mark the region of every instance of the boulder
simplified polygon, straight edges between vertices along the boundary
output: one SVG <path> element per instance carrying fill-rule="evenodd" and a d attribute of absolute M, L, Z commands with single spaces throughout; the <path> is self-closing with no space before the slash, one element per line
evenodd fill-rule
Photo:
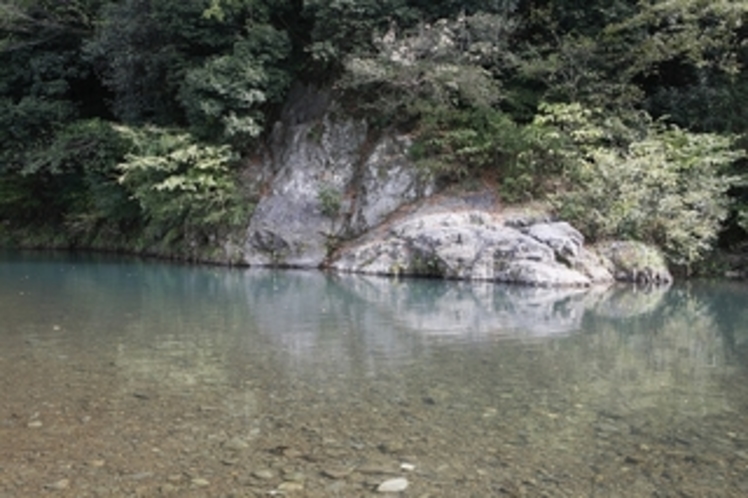
<path fill-rule="evenodd" d="M 590 256 L 583 248 L 581 234 L 566 223 L 544 222 L 517 228 L 500 216 L 485 210 L 469 209 L 460 211 L 415 212 L 379 231 L 343 248 L 331 262 L 330 267 L 342 271 L 373 274 L 427 276 L 453 279 L 482 280 L 540 286 L 582 286 L 611 281 L 612 277 L 603 263 Z"/>

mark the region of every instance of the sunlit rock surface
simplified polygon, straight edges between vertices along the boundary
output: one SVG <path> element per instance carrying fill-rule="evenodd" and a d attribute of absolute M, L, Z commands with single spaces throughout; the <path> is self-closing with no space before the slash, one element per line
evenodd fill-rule
<path fill-rule="evenodd" d="M 259 163 L 248 168 L 246 182 L 250 184 L 265 184 L 249 224 L 244 251 L 244 262 L 251 265 L 286 266 L 312 268 L 321 266 L 334 242 L 343 237 L 356 236 L 378 225 L 388 216 L 403 205 L 433 193 L 433 182 L 414 167 L 406 155 L 411 140 L 406 136 L 394 134 L 373 137 L 364 120 L 341 116 L 326 93 L 307 88 L 297 88 L 282 118 L 275 126 L 268 147 Z"/>
<path fill-rule="evenodd" d="M 483 210 L 467 209 L 462 211 L 444 211 L 424 214 L 417 212 L 389 226 L 387 230 L 376 232 L 344 248 L 331 264 L 332 268 L 342 271 L 374 274 L 428 276 L 456 279 L 493 281 L 538 286 L 588 286 L 596 283 L 611 282 L 613 278 L 604 261 L 589 254 L 583 245 L 583 236 L 566 222 L 532 221 L 519 227 L 517 220 Z"/>

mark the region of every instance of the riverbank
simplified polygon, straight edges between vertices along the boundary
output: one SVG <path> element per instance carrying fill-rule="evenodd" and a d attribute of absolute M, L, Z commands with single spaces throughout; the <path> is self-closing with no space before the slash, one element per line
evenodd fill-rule
<path fill-rule="evenodd" d="M 505 206 L 498 200 L 494 188 L 466 189 L 455 187 L 399 207 L 376 226 L 354 237 L 323 231 L 331 221 L 307 215 L 307 231 L 319 230 L 319 241 L 298 242 L 299 252 L 295 252 L 298 237 L 279 225 L 253 223 L 246 234 L 237 230 L 209 243 L 181 242 L 145 244 L 143 238 L 102 229 L 97 236 L 86 240 L 76 239 L 64 230 L 32 227 L 14 230 L 0 226 L 0 247 L 108 252 L 199 264 L 319 269 L 368 274 L 490 281 L 536 286 L 584 286 L 620 281 L 652 285 L 669 284 L 674 278 L 721 278 L 741 280 L 748 278 L 748 251 L 715 252 L 687 272 L 684 268 L 668 268 L 668 263 L 657 248 L 636 242 L 624 241 L 604 241 L 589 245 L 582 234 L 571 225 L 555 218 L 548 206 L 540 203 Z"/>

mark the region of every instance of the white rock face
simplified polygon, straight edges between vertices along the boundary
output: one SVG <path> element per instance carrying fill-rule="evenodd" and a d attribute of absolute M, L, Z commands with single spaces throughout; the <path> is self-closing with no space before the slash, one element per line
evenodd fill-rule
<path fill-rule="evenodd" d="M 407 158 L 411 140 L 406 136 L 383 136 L 375 146 L 362 169 L 356 197 L 356 206 L 350 221 L 349 232 L 359 234 L 378 226 L 392 213 L 404 205 L 431 195 L 434 189 L 433 184 L 422 177 L 411 162 Z"/>
<path fill-rule="evenodd" d="M 350 120 L 334 124 L 326 117 L 316 124 L 305 123 L 277 129 L 276 133 L 283 136 L 276 139 L 275 153 L 271 154 L 267 160 L 275 163 L 273 169 L 277 171 L 270 183 L 270 189 L 257 205 L 249 226 L 245 248 L 245 261 L 252 265 L 281 265 L 307 267 L 317 267 L 326 257 L 327 235 L 333 233 L 335 220 L 325 213 L 320 198 L 320 193 L 325 190 L 340 196 L 341 200 L 354 177 L 354 166 L 358 160 L 358 150 L 366 137 L 366 124 Z"/>
<path fill-rule="evenodd" d="M 324 95 L 311 93 L 307 90 L 299 90 L 289 105 L 282 120 L 276 124 L 268 148 L 260 164 L 248 169 L 246 181 L 251 184 L 264 184 L 265 188 L 250 220 L 243 252 L 245 264 L 318 268 L 325 260 L 332 242 L 342 237 L 357 236 L 381 223 L 385 218 L 405 204 L 431 194 L 433 190 L 433 182 L 419 173 L 408 158 L 409 137 L 402 135 L 382 135 L 372 145 L 365 121 L 337 116 Z M 335 209 L 325 205 L 323 192 L 336 204 Z"/>
<path fill-rule="evenodd" d="M 330 266 L 338 270 L 360 273 L 395 275 L 433 276 L 452 279 L 483 280 L 539 286 L 587 286 L 592 284 L 612 281 L 613 277 L 601 260 L 597 262 L 584 248 L 582 235 L 568 224 L 543 222 L 516 228 L 497 215 L 481 210 L 465 210 L 457 212 L 416 213 L 391 225 L 386 232 L 370 236 L 343 249 Z"/>

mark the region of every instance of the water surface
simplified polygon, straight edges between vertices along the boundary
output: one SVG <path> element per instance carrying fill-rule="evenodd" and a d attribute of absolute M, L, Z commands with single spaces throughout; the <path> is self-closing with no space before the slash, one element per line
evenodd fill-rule
<path fill-rule="evenodd" d="M 555 290 L 430 280 L 400 280 L 313 272 L 191 267 L 104 256 L 0 252 L 0 497 L 53 496 L 375 496 L 378 484 L 402 476 L 409 482 L 404 497 L 568 496 L 748 496 L 748 286 L 723 283 L 696 283 L 649 291 L 626 288 Z"/>

